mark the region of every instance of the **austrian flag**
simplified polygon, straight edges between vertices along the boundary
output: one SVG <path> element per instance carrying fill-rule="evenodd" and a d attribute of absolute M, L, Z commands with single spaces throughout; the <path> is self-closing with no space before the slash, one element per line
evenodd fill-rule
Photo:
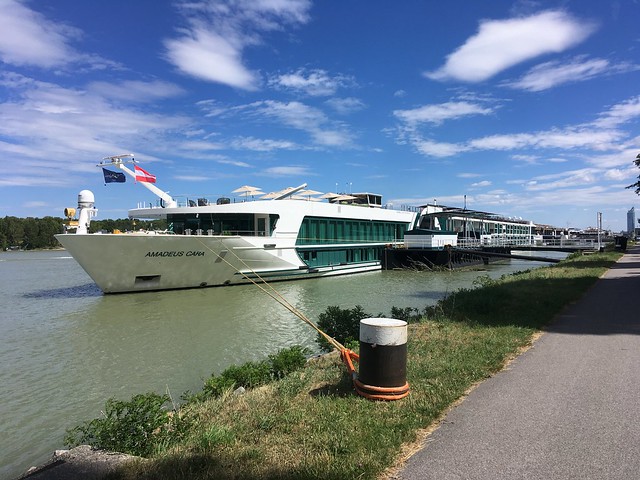
<path fill-rule="evenodd" d="M 156 181 L 156 176 L 152 174 L 151 174 L 140 167 L 136 165 L 135 166 L 135 176 L 136 174 L 135 180 L 138 181 L 142 182 L 155 183 Z"/>

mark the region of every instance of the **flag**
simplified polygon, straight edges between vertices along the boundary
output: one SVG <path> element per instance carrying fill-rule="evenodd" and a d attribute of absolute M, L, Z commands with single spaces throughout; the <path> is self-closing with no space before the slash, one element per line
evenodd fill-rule
<path fill-rule="evenodd" d="M 152 174 L 151 174 L 140 167 L 136 165 L 135 166 L 135 170 L 136 178 L 135 176 L 136 181 L 152 183 L 156 183 L 156 176 Z"/>
<path fill-rule="evenodd" d="M 120 172 L 114 172 L 104 168 L 102 168 L 103 172 L 105 185 L 108 183 L 122 183 L 126 182 L 126 178 L 124 173 Z"/>

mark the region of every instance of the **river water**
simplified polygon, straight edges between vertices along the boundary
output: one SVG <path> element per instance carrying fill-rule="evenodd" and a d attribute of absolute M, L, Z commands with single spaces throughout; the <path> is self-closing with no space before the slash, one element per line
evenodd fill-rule
<path fill-rule="evenodd" d="M 77 263 L 64 250 L 54 251 L 0 253 L 0 478 L 16 478 L 31 466 L 45 463 L 55 449 L 63 448 L 64 430 L 98 416 L 107 398 L 129 399 L 134 394 L 152 391 L 171 394 L 176 401 L 184 391 L 200 391 L 204 379 L 232 364 L 262 359 L 284 347 L 302 345 L 316 351 L 315 333 L 300 320 L 254 286 L 243 286 L 113 295 L 103 295 Z M 470 287 L 479 275 L 499 276 L 543 264 L 538 262 L 512 260 L 493 264 L 478 270 L 445 272 L 384 271 L 330 278 L 278 283 L 273 285 L 287 300 L 314 321 L 328 306 L 335 305 L 346 308 L 361 304 L 368 313 L 389 315 L 392 306 L 421 308 L 462 287 Z"/>

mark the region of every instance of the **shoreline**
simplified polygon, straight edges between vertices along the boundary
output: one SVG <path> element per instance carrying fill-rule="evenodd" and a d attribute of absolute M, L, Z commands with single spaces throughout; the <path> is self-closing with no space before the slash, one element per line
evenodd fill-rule
<path fill-rule="evenodd" d="M 323 401 L 327 402 L 326 408 L 330 412 L 335 410 L 340 411 L 345 408 L 349 411 L 353 411 L 351 407 L 345 407 L 341 405 L 339 400 L 342 395 L 346 395 L 349 399 L 351 394 L 349 385 L 345 386 L 340 379 L 344 374 L 341 364 L 329 360 L 323 359 L 320 363 L 321 367 L 309 367 L 308 375 L 315 376 L 326 379 L 320 382 L 326 386 L 319 389 L 328 388 L 327 393 L 327 398 L 322 397 Z M 538 329 L 527 330 L 523 336 L 521 331 L 518 335 L 519 341 L 512 338 L 506 340 L 508 348 L 504 350 L 505 345 L 500 346 L 505 352 L 496 363 L 496 358 L 492 358 L 492 363 L 488 371 L 485 364 L 480 373 L 480 378 L 475 379 L 462 390 L 457 389 L 460 393 L 454 396 L 451 401 L 447 401 L 447 406 L 443 408 L 450 408 L 450 405 L 459 400 L 469 388 L 470 386 L 495 373 L 504 367 L 506 361 L 511 358 L 524 347 L 532 343 L 532 335 L 548 322 L 544 322 Z M 472 303 L 478 301 L 478 296 L 480 298 L 495 294 L 492 290 L 499 288 L 503 288 L 505 284 L 516 281 L 522 281 L 526 275 L 531 275 L 531 273 L 527 274 L 520 273 L 509 275 L 505 280 L 497 281 L 485 281 L 485 283 L 480 289 L 457 291 L 449 295 L 449 302 L 453 301 L 457 303 L 458 307 L 454 314 L 458 315 L 465 316 L 465 309 L 470 305 L 464 306 L 465 302 L 469 302 L 469 297 L 474 297 L 471 305 L 474 309 L 478 306 Z M 457 324 L 465 320 L 459 319 L 447 319 L 429 318 L 425 322 L 410 325 L 411 329 L 410 342 L 412 337 L 422 337 L 427 335 L 427 330 L 450 328 L 454 329 L 461 326 Z M 151 475 L 150 479 L 159 471 L 156 469 L 162 469 L 162 459 L 165 455 L 161 455 L 144 463 L 145 466 L 133 466 L 124 468 L 125 478 L 135 478 L 140 474 L 143 478 L 147 475 Z M 412 386 L 412 393 L 409 398 L 405 403 L 412 403 L 423 397 L 424 385 L 420 385 L 423 380 L 415 378 L 417 373 L 414 370 L 413 375 L 415 377 L 411 380 Z M 266 388 L 268 394 L 273 394 L 273 389 L 278 390 L 288 383 L 301 380 L 298 375 L 294 375 L 289 379 L 285 379 L 275 387 L 273 386 Z M 222 409 L 232 409 L 237 400 L 226 399 L 226 402 L 214 402 L 216 407 Z M 308 408 L 307 396 L 303 395 L 300 399 L 295 397 L 286 400 L 293 403 L 300 402 L 303 408 Z M 392 465 L 383 466 L 378 460 L 373 468 L 378 477 L 382 472 L 392 467 Z M 463 326 L 461 333 L 460 341 L 470 334 L 478 334 L 478 332 L 474 333 L 474 327 Z M 599 259 L 602 265 L 602 254 L 598 254 L 599 257 L 589 256 L 590 260 L 579 257 L 577 261 L 583 263 L 599 263 L 594 260 Z M 431 425 L 435 421 L 442 415 L 443 410 L 442 406 L 437 412 L 433 412 L 428 416 L 431 420 L 427 423 Z M 259 402 L 254 398 L 259 392 L 248 391 L 245 397 L 246 402 Z M 360 405 L 361 409 L 363 408 L 376 410 L 384 408 L 376 404 L 370 405 L 365 403 Z M 413 364 L 422 363 L 423 359 L 414 357 L 409 359 Z M 560 307 L 556 305 L 555 314 L 571 301 L 571 298 Z M 401 447 L 399 444 L 394 447 L 392 445 L 388 445 L 383 448 L 383 452 L 388 448 L 396 449 Z M 233 430 L 238 428 L 233 421 L 226 428 Z M 503 326 L 498 324 L 494 327 L 488 326 L 487 330 L 495 329 L 500 330 Z M 539 270 L 543 270 L 556 268 L 557 266 L 552 267 L 543 267 L 539 269 L 532 270 L 532 272 Z M 422 342 L 427 341 L 428 346 L 429 340 L 425 338 L 415 339 L 415 342 Z M 252 471 L 251 468 L 259 468 L 252 464 L 247 466 L 247 471 Z M 443 310 L 447 308 L 447 301 L 442 302 L 441 309 Z M 418 435 L 418 431 L 424 427 L 424 423 L 421 428 L 415 428 L 415 433 L 412 435 Z M 269 436 L 263 432 L 258 431 L 257 435 L 260 437 L 264 435 Z M 562 268 L 569 269 L 564 263 L 558 264 Z M 361 400 L 357 398 L 353 401 L 357 404 L 362 403 Z M 304 459 L 300 458 L 297 460 L 303 464 L 307 463 Z M 274 399 L 270 404 L 269 408 L 273 409 L 273 402 L 279 402 Z M 402 445 L 408 445 L 413 442 L 402 441 Z M 277 435 L 273 438 L 286 438 Z M 343 392 L 336 397 L 334 395 L 339 392 Z M 345 472 L 345 478 L 351 478 Z M 330 372 L 330 379 L 325 378 Z M 342 458 L 344 455 L 338 455 L 338 458 Z M 458 335 L 458 333 L 454 332 L 450 334 Z M 337 401 L 339 402 L 332 405 L 331 403 Z M 259 442 L 256 446 L 260 445 L 263 442 Z M 607 270 L 601 266 L 601 270 Z M 388 408 L 393 409 L 392 404 Z M 214 405 L 208 405 L 210 409 Z M 354 411 L 354 415 L 360 412 Z M 204 478 L 196 475 L 196 478 Z M 551 321 L 553 317 L 546 320 Z M 480 321 L 476 318 L 474 322 Z M 415 356 L 415 345 L 413 348 Z M 494 357 L 494 355 L 487 355 L 490 357 Z M 367 475 L 374 472 L 369 471 Z M 431 336 L 436 336 L 432 332 Z M 509 333 L 509 338 L 513 333 Z M 431 384 L 427 381 L 427 386 Z M 400 455 L 397 451 L 395 455 Z M 351 458 L 348 454 L 346 458 Z M 406 434 L 411 435 L 410 431 Z M 491 352 L 485 352 L 484 355 Z M 40 477 L 44 479 L 49 477 Z M 461 303 L 463 305 L 460 310 Z M 522 308 L 526 308 L 525 304 Z M 479 375 L 477 371 L 475 375 Z M 311 423 L 311 419 L 307 419 Z M 409 430 L 413 430 L 412 426 Z M 319 446 L 318 448 L 324 448 Z M 382 457 L 386 456 L 383 454 Z"/>

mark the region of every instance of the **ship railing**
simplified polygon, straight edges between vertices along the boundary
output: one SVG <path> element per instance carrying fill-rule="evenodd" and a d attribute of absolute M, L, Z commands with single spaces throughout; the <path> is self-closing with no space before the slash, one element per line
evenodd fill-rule
<path fill-rule="evenodd" d="M 188 229 L 183 230 L 183 235 L 195 235 L 218 236 L 241 236 L 262 237 L 266 236 L 266 232 L 251 230 L 226 230 L 220 231 L 212 229 Z"/>
<path fill-rule="evenodd" d="M 596 239 L 582 238 L 568 239 L 570 238 L 542 239 L 525 236 L 510 236 L 497 236 L 490 238 L 477 239 L 475 238 L 457 238 L 457 248 L 466 248 L 471 249 L 483 247 L 506 247 L 513 246 L 542 247 L 577 248 L 598 250 L 605 240 L 601 238 L 600 242 Z"/>
<path fill-rule="evenodd" d="M 601 244 L 604 242 L 604 238 L 600 240 L 600 243 L 599 243 L 598 239 L 582 238 L 577 238 L 573 239 L 569 238 L 560 238 L 556 239 L 545 239 L 538 243 L 541 246 L 551 246 L 564 248 L 565 247 L 572 247 L 589 248 L 598 249 L 600 244 Z"/>

